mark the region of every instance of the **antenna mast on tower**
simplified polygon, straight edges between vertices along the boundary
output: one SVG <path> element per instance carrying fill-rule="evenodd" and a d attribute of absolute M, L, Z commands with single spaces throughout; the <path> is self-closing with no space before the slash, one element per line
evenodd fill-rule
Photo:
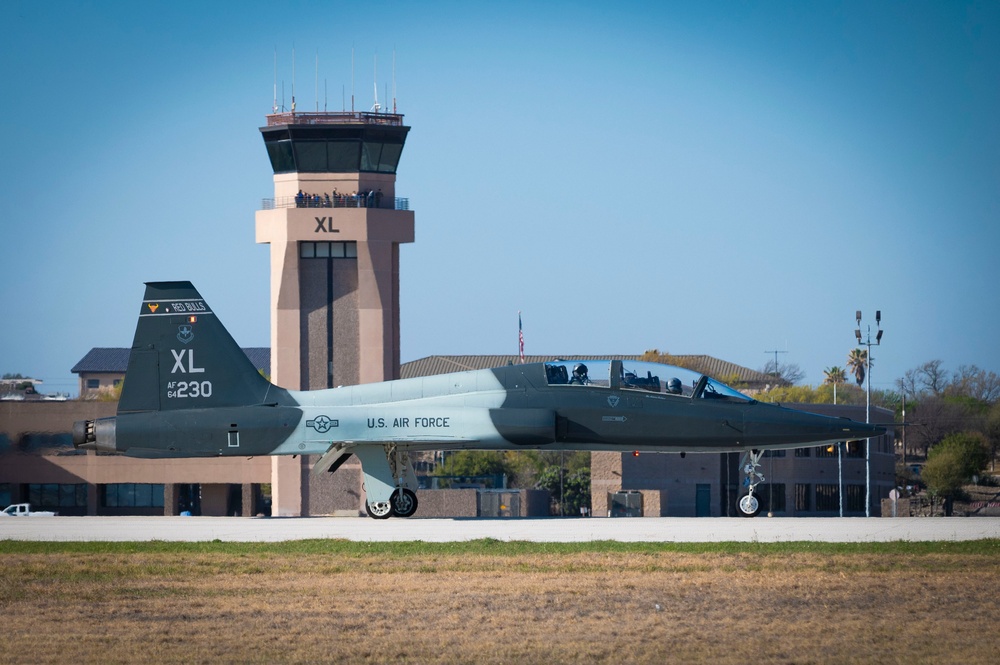
<path fill-rule="evenodd" d="M 278 109 L 277 100 L 277 50 L 275 45 L 274 52 L 274 84 L 273 95 L 272 114 L 277 113 Z"/>
<path fill-rule="evenodd" d="M 374 76 L 373 80 L 374 96 L 374 103 L 372 109 L 373 113 L 378 113 L 381 107 L 378 100 L 377 85 L 377 53 L 374 57 Z"/>

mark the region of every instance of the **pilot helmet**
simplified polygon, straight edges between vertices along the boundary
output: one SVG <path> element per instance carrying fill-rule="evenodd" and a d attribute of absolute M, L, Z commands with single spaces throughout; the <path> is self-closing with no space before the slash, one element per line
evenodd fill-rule
<path fill-rule="evenodd" d="M 582 363 L 577 363 L 573 369 L 573 375 L 579 377 L 586 376 L 588 372 L 587 366 Z"/>
<path fill-rule="evenodd" d="M 669 380 L 668 384 L 668 392 L 675 394 L 680 394 L 682 391 L 681 382 L 678 378 L 674 377 Z"/>

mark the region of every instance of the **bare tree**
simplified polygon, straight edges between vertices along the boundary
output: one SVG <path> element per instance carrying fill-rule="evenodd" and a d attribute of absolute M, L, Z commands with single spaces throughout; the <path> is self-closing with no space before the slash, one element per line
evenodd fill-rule
<path fill-rule="evenodd" d="M 917 377 L 923 389 L 934 395 L 942 395 L 948 385 L 948 376 L 943 367 L 943 361 L 939 360 L 933 360 L 925 363 L 916 369 Z"/>
<path fill-rule="evenodd" d="M 961 404 L 950 401 L 940 396 L 929 395 L 919 402 L 908 419 L 910 426 L 907 432 L 908 442 L 912 442 L 914 448 L 922 450 L 924 457 L 928 454 L 930 448 L 950 434 L 965 430 L 974 430 L 969 421 L 969 411 L 966 405 Z"/>
<path fill-rule="evenodd" d="M 912 401 L 916 399 L 920 396 L 920 382 L 917 369 L 911 369 L 906 371 L 904 375 L 896 380 L 896 385 L 900 392 Z"/>
<path fill-rule="evenodd" d="M 758 371 L 773 376 L 790 385 L 795 384 L 802 380 L 805 374 L 798 364 L 792 363 L 777 363 L 774 361 L 769 361 Z"/>
<path fill-rule="evenodd" d="M 987 404 L 995 402 L 1000 396 L 1000 377 L 996 373 L 983 370 L 974 365 L 961 365 L 953 375 L 951 382 L 946 389 L 947 393 L 970 398 Z"/>

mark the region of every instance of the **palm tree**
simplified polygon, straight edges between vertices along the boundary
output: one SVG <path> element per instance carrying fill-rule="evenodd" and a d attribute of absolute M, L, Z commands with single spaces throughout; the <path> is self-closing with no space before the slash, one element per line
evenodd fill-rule
<path fill-rule="evenodd" d="M 846 382 L 846 371 L 838 366 L 834 366 L 824 369 L 825 378 L 824 383 L 833 385 L 834 395 L 834 404 L 837 404 L 837 385 Z"/>
<path fill-rule="evenodd" d="M 864 382 L 868 365 L 868 352 L 859 348 L 851 351 L 848 356 L 847 365 L 853 372 L 857 383 L 860 388 Z"/>

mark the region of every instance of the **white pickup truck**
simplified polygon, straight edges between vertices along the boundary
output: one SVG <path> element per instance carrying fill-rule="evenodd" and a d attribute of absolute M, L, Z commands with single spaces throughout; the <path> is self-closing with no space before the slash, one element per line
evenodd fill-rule
<path fill-rule="evenodd" d="M 30 505 L 26 503 L 20 504 L 12 504 L 0 512 L 0 517 L 50 517 L 55 516 L 58 514 L 50 511 L 32 511 Z"/>

